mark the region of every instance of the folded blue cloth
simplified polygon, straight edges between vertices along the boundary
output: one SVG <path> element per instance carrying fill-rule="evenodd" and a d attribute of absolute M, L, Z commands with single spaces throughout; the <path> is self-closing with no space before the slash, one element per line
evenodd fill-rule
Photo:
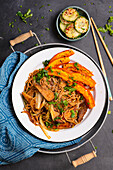
<path fill-rule="evenodd" d="M 50 149 L 55 149 L 65 147 L 77 143 L 82 139 L 80 138 L 72 141 L 61 143 L 54 143 L 45 141 L 33 136 L 33 135 L 28 132 L 21 124 L 18 120 L 13 109 L 12 102 L 12 93 L 11 95 L 12 87 L 12 83 L 15 75 L 17 71 L 22 64 L 22 63 L 29 57 L 24 54 L 20 52 L 15 52 L 8 56 L 7 58 L 0 69 L 0 92 L 1 90 L 0 99 L 0 164 L 3 165 L 11 163 L 14 163 L 19 161 L 30 157 L 35 153 L 41 148 Z"/>

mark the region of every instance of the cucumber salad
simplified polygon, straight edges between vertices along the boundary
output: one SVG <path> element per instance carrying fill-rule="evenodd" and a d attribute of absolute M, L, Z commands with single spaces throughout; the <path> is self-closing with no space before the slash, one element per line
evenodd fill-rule
<path fill-rule="evenodd" d="M 89 27 L 89 23 L 87 19 L 83 16 L 81 16 L 77 10 L 72 8 L 67 8 L 69 9 L 64 10 L 62 14 L 60 16 L 60 21 L 59 26 L 61 30 L 67 37 L 72 39 L 76 39 L 81 36 L 85 33 L 86 33 Z"/>

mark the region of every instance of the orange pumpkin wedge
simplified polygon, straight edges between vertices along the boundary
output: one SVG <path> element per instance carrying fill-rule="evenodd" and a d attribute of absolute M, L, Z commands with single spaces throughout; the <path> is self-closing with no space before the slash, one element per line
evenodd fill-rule
<path fill-rule="evenodd" d="M 90 77 L 93 76 L 93 73 L 89 70 L 83 66 L 76 62 L 74 63 L 68 63 L 63 65 L 63 68 L 65 68 L 69 70 L 69 71 L 78 72 L 85 75 L 90 76 Z"/>
<path fill-rule="evenodd" d="M 74 54 L 74 51 L 70 49 L 68 50 L 67 50 L 60 52 L 53 56 L 49 63 L 49 64 L 55 60 L 59 59 L 60 58 L 65 57 L 63 58 L 69 57 Z"/>
<path fill-rule="evenodd" d="M 56 60 L 55 60 L 48 64 L 49 65 L 44 68 L 47 69 L 50 67 L 56 67 L 64 64 L 70 62 L 70 61 L 69 57 L 63 57 L 61 58 L 60 58 Z"/>

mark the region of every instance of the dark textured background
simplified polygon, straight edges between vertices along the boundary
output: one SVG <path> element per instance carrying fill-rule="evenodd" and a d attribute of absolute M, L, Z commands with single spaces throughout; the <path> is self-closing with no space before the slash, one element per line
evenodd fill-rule
<path fill-rule="evenodd" d="M 88 36 L 81 40 L 76 42 L 69 42 L 60 38 L 57 32 L 55 25 L 56 18 L 60 11 L 68 6 L 73 5 L 79 6 L 85 9 L 89 14 L 89 15 L 93 17 L 95 21 L 98 26 L 103 26 L 106 24 L 107 20 L 113 13 L 108 12 L 113 10 L 113 0 L 70 0 L 72 1 L 66 0 L 47 0 L 49 1 L 43 0 L 34 0 L 30 1 L 26 0 L 0 0 L 0 37 L 3 37 L 3 40 L 0 39 L 0 67 L 8 55 L 12 52 L 9 46 L 9 40 L 15 38 L 20 34 L 17 28 L 21 28 L 21 33 L 24 33 L 30 30 L 34 31 L 39 37 L 42 43 L 50 43 L 57 42 L 69 44 L 77 47 L 81 49 L 87 53 L 98 63 L 99 63 L 94 43 L 91 31 L 89 32 Z M 87 163 L 79 167 L 78 166 L 78 170 L 113 170 L 113 132 L 112 134 L 113 126 L 113 103 L 110 104 L 111 115 L 108 115 L 103 127 L 99 132 L 93 139 L 94 144 L 98 149 L 98 157 Z M 32 157 L 15 164 L 1 166 L 0 170 L 25 170 L 23 169 L 32 170 L 60 170 L 72 170 L 75 168 L 71 165 L 70 165 L 65 154 L 52 155 L 37 153 Z M 102 56 L 108 78 L 112 93 L 113 95 L 113 87 L 112 89 L 113 81 L 113 69 L 111 64 L 102 45 L 97 37 Z M 88 143 L 78 149 L 69 153 L 71 160 L 75 159 L 84 154 L 88 153 L 91 149 Z M 16 15 L 17 11 L 21 10 L 24 14 L 30 8 L 34 15 L 31 19 L 28 19 L 28 24 L 23 23 Z M 27 49 L 34 46 L 37 42 L 34 38 L 31 38 L 23 44 L 15 45 L 15 49 L 23 52 Z M 107 33 L 103 34 L 102 32 L 103 37 L 105 34 L 105 41 L 112 55 L 113 55 L 113 37 Z M 14 24 L 14 29 L 8 26 L 9 22 L 13 22 L 15 18 L 17 20 Z M 46 26 L 50 28 L 50 32 L 45 30 Z M 40 9 L 39 8 L 43 5 L 45 6 Z M 52 8 L 52 12 L 48 11 Z M 44 15 L 44 19 L 40 18 Z M 28 25 L 32 22 L 32 26 Z M 50 6 L 46 5 L 50 3 Z M 19 6 L 22 5 L 22 8 Z M 111 6 L 111 9 L 108 7 Z M 37 16 L 38 18 L 38 23 L 37 20 Z M 43 36 L 40 35 L 43 34 Z"/>

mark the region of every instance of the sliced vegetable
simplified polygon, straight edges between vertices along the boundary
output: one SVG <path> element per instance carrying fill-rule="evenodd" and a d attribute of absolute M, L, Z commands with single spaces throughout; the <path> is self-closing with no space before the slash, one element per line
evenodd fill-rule
<path fill-rule="evenodd" d="M 69 22 L 63 19 L 61 14 L 60 16 L 60 20 L 62 24 L 66 25 L 72 23 L 70 22 Z"/>
<path fill-rule="evenodd" d="M 68 38 L 77 38 L 82 34 L 78 32 L 77 32 L 74 27 L 74 24 L 72 23 L 68 25 L 65 30 L 65 33 Z"/>
<path fill-rule="evenodd" d="M 29 104 L 30 103 L 32 99 L 33 98 L 29 95 L 25 93 L 27 92 L 22 92 L 22 96 L 26 99 L 26 102 L 27 100 Z"/>
<path fill-rule="evenodd" d="M 45 89 L 41 86 L 39 84 L 35 84 L 33 85 L 37 88 L 36 89 L 40 90 L 39 91 L 42 95 L 47 101 L 50 101 L 54 99 L 54 94 L 51 90 L 47 89 Z"/>
<path fill-rule="evenodd" d="M 52 68 L 53 72 L 49 71 L 48 70 L 48 75 L 53 76 L 61 77 L 63 80 L 68 81 L 69 80 L 69 76 L 67 72 L 65 72 L 60 68 Z M 59 75 L 59 73 L 60 73 L 60 74 Z"/>
<path fill-rule="evenodd" d="M 50 64 L 46 67 L 44 68 L 47 69 L 51 66 L 52 67 L 54 67 L 59 66 L 66 63 L 70 62 L 70 61 L 69 57 L 63 57 L 61 58 L 60 58 L 49 63 Z"/>
<path fill-rule="evenodd" d="M 77 83 L 77 84 L 74 88 L 83 95 L 86 101 L 87 106 L 88 104 L 89 109 L 92 109 L 95 105 L 95 101 L 92 94 L 91 93 L 91 92 L 78 82 Z"/>
<path fill-rule="evenodd" d="M 75 10 L 77 9 L 69 8 L 65 10 L 62 14 L 62 18 L 67 21 L 75 21 L 75 20 L 79 15 L 79 13 Z"/>
<path fill-rule="evenodd" d="M 89 26 L 89 22 L 88 21 L 85 17 L 81 16 L 80 17 L 76 19 L 75 24 L 75 28 L 79 33 L 83 33 L 87 32 Z"/>
<path fill-rule="evenodd" d="M 78 72 L 82 74 L 84 74 L 88 76 L 93 76 L 93 73 L 89 70 L 83 66 L 76 62 L 74 63 L 68 63 L 63 65 L 63 68 L 65 68 L 71 71 Z"/>
<path fill-rule="evenodd" d="M 63 80 L 68 81 L 68 80 L 72 82 L 74 81 L 78 81 L 82 83 L 87 85 L 92 88 L 94 87 L 96 83 L 91 77 L 83 75 L 80 73 L 73 73 L 69 71 L 65 68 L 66 69 L 62 68 L 64 69 L 60 68 L 52 68 L 52 71 L 54 72 L 48 71 L 48 75 L 52 75 L 57 76 L 62 78 Z"/>
<path fill-rule="evenodd" d="M 42 115 L 41 114 L 39 119 L 40 123 L 40 127 L 48 139 L 50 139 L 51 138 L 46 131 L 47 128 L 44 123 L 42 119 Z"/>
<path fill-rule="evenodd" d="M 64 32 L 65 32 L 66 26 L 66 25 L 61 22 L 60 23 L 60 29 Z"/>
<path fill-rule="evenodd" d="M 55 111 L 53 105 L 51 103 L 50 110 L 51 115 L 53 122 L 54 120 L 54 119 L 60 115 L 60 113 Z"/>
<path fill-rule="evenodd" d="M 68 57 L 74 54 L 74 51 L 70 49 L 68 50 L 67 50 L 60 52 L 53 56 L 51 60 L 50 59 L 50 63 L 55 60 L 63 57 Z"/>
<path fill-rule="evenodd" d="M 40 93 L 36 93 L 36 97 L 35 100 L 36 102 L 35 107 L 36 109 L 40 109 L 41 104 L 42 100 L 42 95 Z"/>

